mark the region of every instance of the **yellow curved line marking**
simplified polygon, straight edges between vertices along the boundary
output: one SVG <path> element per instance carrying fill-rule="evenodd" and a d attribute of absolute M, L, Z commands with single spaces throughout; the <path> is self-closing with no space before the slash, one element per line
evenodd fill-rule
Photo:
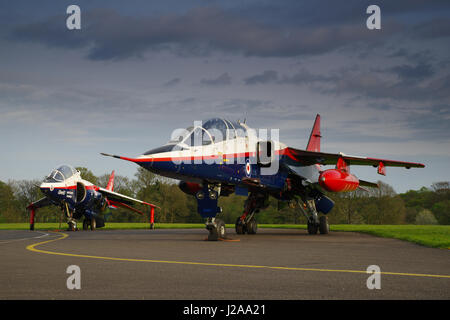
<path fill-rule="evenodd" d="M 26 249 L 35 252 L 53 255 L 67 256 L 74 257 L 96 259 L 118 261 L 138 262 L 157 263 L 173 264 L 190 265 L 207 266 L 226 267 L 247 268 L 269 269 L 280 270 L 305 271 L 325 272 L 348 273 L 372 274 L 362 270 L 325 269 L 313 268 L 285 267 L 249 265 L 228 264 L 197 262 L 158 260 L 140 259 L 126 258 L 108 257 L 87 255 L 55 252 L 37 249 L 35 247 L 67 238 L 69 234 L 59 233 L 62 237 L 33 244 L 26 247 Z M 381 272 L 378 274 L 387 275 L 419 277 L 442 278 L 450 279 L 450 275 L 423 274 L 390 272 Z"/>

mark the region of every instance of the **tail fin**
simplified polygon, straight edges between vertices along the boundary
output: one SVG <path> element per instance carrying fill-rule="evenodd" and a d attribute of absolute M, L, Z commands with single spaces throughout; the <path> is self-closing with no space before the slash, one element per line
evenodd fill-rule
<path fill-rule="evenodd" d="M 308 151 L 320 152 L 320 140 L 321 136 L 320 131 L 320 116 L 321 115 L 317 114 L 310 136 L 306 149 Z"/>
<path fill-rule="evenodd" d="M 110 176 L 108 183 L 106 187 L 106 189 L 110 191 L 115 191 L 113 190 L 114 188 L 114 177 L 115 171 L 113 170 Z"/>

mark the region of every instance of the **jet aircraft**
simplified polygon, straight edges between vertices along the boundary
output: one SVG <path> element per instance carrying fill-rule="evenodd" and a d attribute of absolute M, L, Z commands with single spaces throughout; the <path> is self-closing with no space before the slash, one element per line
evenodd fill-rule
<path fill-rule="evenodd" d="M 219 118 L 215 118 L 197 123 L 175 135 L 169 142 L 162 146 L 151 150 L 135 158 L 114 155 L 102 153 L 103 155 L 133 162 L 154 173 L 179 180 L 179 188 L 186 193 L 195 196 L 198 206 L 198 212 L 206 221 L 206 227 L 209 232 L 208 239 L 213 241 L 226 236 L 225 223 L 215 216 L 222 211 L 217 202 L 220 196 L 227 196 L 233 193 L 247 197 L 242 215 L 236 220 L 235 229 L 237 234 L 254 234 L 258 231 L 255 214 L 268 206 L 268 197 L 272 196 L 277 199 L 295 204 L 306 217 L 309 234 L 326 234 L 330 231 L 327 216 L 335 204 L 324 192 L 347 192 L 366 187 L 377 187 L 376 183 L 360 180 L 350 172 L 350 165 L 363 165 L 376 167 L 379 174 L 386 175 L 386 167 L 424 168 L 423 164 L 417 163 L 373 158 L 321 152 L 320 114 L 317 115 L 305 150 L 292 148 L 272 138 L 258 137 L 255 130 L 242 123 Z M 322 165 L 335 165 L 334 169 L 324 169 Z"/>
<path fill-rule="evenodd" d="M 36 210 L 45 206 L 54 205 L 59 206 L 63 211 L 67 219 L 68 226 L 68 230 L 73 231 L 77 230 L 77 220 L 84 216 L 83 225 L 83 230 L 100 228 L 104 226 L 104 219 L 98 215 L 107 207 L 112 208 L 122 207 L 143 215 L 145 214 L 141 211 L 131 206 L 135 204 L 140 204 L 150 206 L 150 224 L 153 229 L 154 217 L 154 209 L 159 206 L 129 197 L 113 191 L 114 187 L 114 170 L 111 174 L 106 188 L 102 188 L 94 185 L 90 182 L 81 178 L 80 172 L 69 165 L 61 165 L 50 173 L 40 185 L 40 189 L 45 196 L 39 200 L 30 204 L 27 208 L 30 212 L 30 230 L 34 230 L 35 216 Z"/>

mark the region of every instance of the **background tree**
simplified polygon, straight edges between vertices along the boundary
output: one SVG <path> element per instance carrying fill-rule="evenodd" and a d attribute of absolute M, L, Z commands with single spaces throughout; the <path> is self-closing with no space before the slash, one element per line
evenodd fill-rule
<path fill-rule="evenodd" d="M 415 224 L 420 225 L 428 225 L 432 224 L 433 225 L 438 224 L 438 222 L 433 214 L 430 210 L 426 209 L 423 210 L 417 214 L 415 222 Z"/>
<path fill-rule="evenodd" d="M 335 202 L 335 206 L 328 216 L 330 224 L 352 223 L 378 224 L 429 223 L 450 224 L 450 181 L 434 182 L 429 189 L 424 187 L 418 190 L 411 190 L 398 195 L 391 186 L 379 181 L 379 189 L 369 188 L 368 192 L 358 189 L 354 192 L 344 193 L 326 193 Z M 149 171 L 139 167 L 133 179 L 115 174 L 114 190 L 129 196 L 160 206 L 162 210 L 156 209 L 155 214 L 155 222 L 204 222 L 197 212 L 197 205 L 195 197 L 186 194 L 179 189 L 177 180 L 162 177 L 156 175 Z M 0 222 L 26 222 L 29 218 L 29 214 L 25 208 L 31 203 L 43 197 L 38 187 L 41 181 L 37 179 L 0 182 Z M 268 207 L 257 214 L 256 218 L 259 223 L 276 223 L 305 224 L 306 220 L 299 208 L 269 197 Z M 219 197 L 219 205 L 224 211 L 219 215 L 226 223 L 234 224 L 237 218 L 243 213 L 246 197 L 231 194 L 227 197 Z M 104 213 L 108 222 L 141 222 L 148 221 L 150 207 L 137 205 L 137 209 L 145 212 L 145 217 L 122 208 L 115 209 L 107 209 Z M 54 206 L 40 208 L 35 218 L 37 222 L 58 222 L 61 215 L 60 209 Z M 106 187 L 110 174 L 109 172 L 97 177 L 86 167 L 77 167 L 83 178 L 101 187 Z"/>
<path fill-rule="evenodd" d="M 0 222 L 19 222 L 24 218 L 20 215 L 20 211 L 18 209 L 18 204 L 14 196 L 11 186 L 1 181 L 0 182 Z"/>

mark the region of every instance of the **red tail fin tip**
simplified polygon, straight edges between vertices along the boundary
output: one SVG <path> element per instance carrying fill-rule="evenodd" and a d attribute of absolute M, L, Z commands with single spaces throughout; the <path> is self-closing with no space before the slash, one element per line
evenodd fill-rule
<path fill-rule="evenodd" d="M 310 136 L 306 149 L 308 151 L 320 152 L 320 140 L 321 136 L 320 129 L 320 116 L 321 115 L 317 114 Z"/>
<path fill-rule="evenodd" d="M 110 176 L 108 183 L 106 187 L 106 189 L 110 191 L 115 191 L 113 190 L 114 188 L 114 177 L 115 171 L 113 170 Z"/>

